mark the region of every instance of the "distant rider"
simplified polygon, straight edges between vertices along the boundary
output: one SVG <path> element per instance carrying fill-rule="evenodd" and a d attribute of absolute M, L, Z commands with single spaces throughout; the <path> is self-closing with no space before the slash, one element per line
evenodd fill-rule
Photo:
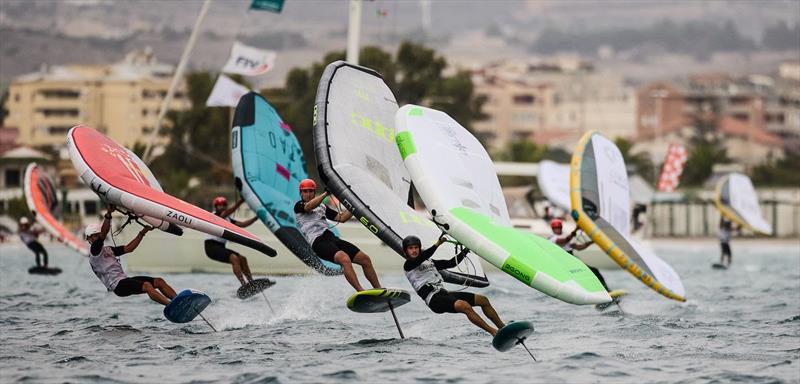
<path fill-rule="evenodd" d="M 23 216 L 19 220 L 19 237 L 31 251 L 33 251 L 35 255 L 36 267 L 48 269 L 48 253 L 38 240 L 38 236 L 43 231 L 32 228 L 31 224 L 28 218 Z M 43 263 L 40 262 L 40 255 L 43 255 Z"/>
<path fill-rule="evenodd" d="M 353 267 L 353 263 L 360 265 L 366 278 L 374 288 L 380 287 L 378 277 L 373 267 L 370 257 L 353 244 L 337 237 L 328 228 L 327 219 L 343 223 L 352 217 L 352 212 L 337 212 L 321 203 L 329 194 L 328 190 L 316 196 L 316 183 L 310 179 L 303 179 L 299 185 L 301 200 L 295 204 L 294 210 L 297 223 L 306 240 L 310 242 L 316 255 L 325 260 L 336 263 L 342 266 L 345 278 L 354 289 L 359 292 L 364 290 L 360 283 Z"/>
<path fill-rule="evenodd" d="M 86 227 L 84 232 L 86 240 L 90 243 L 89 263 L 96 276 L 101 280 L 108 290 L 113 292 L 118 296 L 123 297 L 147 293 L 150 299 L 163 305 L 167 305 L 176 295 L 175 291 L 161 277 L 140 276 L 128 277 L 124 272 L 118 256 L 133 252 L 138 246 L 148 231 L 154 228 L 147 226 L 141 230 L 134 239 L 124 246 L 105 246 L 104 242 L 111 226 L 110 222 L 115 205 L 109 205 L 108 211 L 105 213 L 102 225 L 91 224 Z"/>
<path fill-rule="evenodd" d="M 460 263 L 469 251 L 465 249 L 449 260 L 432 260 L 431 258 L 444 240 L 443 236 L 434 244 L 425 250 L 421 250 L 421 240 L 415 236 L 408 236 L 401 241 L 406 260 L 403 267 L 407 278 L 417 293 L 425 302 L 432 311 L 438 314 L 447 313 L 463 313 L 474 324 L 494 336 L 504 324 L 487 298 L 483 295 L 467 292 L 450 292 L 444 288 L 442 277 L 438 270 L 454 267 Z M 472 309 L 476 306 L 481 307 L 484 315 L 490 319 L 497 328 L 493 328 Z"/>
<path fill-rule="evenodd" d="M 254 281 L 246 258 L 237 252 L 225 247 L 227 240 L 219 236 L 208 235 L 204 243 L 205 253 L 211 259 L 219 262 L 231 264 L 233 273 L 242 285 Z M 213 199 L 213 213 L 218 216 L 240 227 L 246 227 L 251 225 L 257 220 L 257 216 L 240 222 L 229 217 L 234 213 L 245 200 L 239 199 L 236 203 L 229 207 L 226 198 L 221 195 Z"/>
<path fill-rule="evenodd" d="M 731 221 L 722 217 L 721 216 L 719 224 L 719 233 L 718 233 L 721 249 L 721 254 L 720 263 L 728 267 L 732 262 L 732 254 L 730 246 L 730 240 L 734 229 Z"/>
<path fill-rule="evenodd" d="M 559 237 L 563 232 L 563 225 L 561 220 L 553 219 L 550 223 L 551 229 L 554 233 L 547 239 L 559 246 L 564 250 L 571 255 L 573 255 L 575 250 L 580 251 L 586 249 L 594 242 L 590 240 L 586 242 L 578 244 L 572 243 L 579 229 L 576 227 L 571 233 L 564 237 Z M 591 270 L 601 283 L 606 290 L 606 291 L 610 291 L 603 277 L 597 268 L 587 265 L 587 267 Z"/>

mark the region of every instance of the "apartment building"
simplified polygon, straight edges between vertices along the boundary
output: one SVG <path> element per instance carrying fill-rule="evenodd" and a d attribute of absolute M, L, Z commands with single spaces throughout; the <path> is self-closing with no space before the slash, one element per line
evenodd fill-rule
<path fill-rule="evenodd" d="M 473 123 L 476 133 L 491 149 L 499 149 L 516 140 L 529 139 L 537 143 L 560 147 L 570 152 L 583 132 L 597 130 L 610 137 L 631 137 L 635 136 L 636 100 L 634 89 L 626 85 L 622 75 L 598 72 L 588 63 L 575 59 L 560 59 L 550 61 L 506 61 L 488 65 L 473 72 L 476 96 L 486 99 L 483 111 L 489 118 Z"/>
<path fill-rule="evenodd" d="M 637 140 L 639 148 L 648 151 L 657 162 L 661 160 L 670 141 L 686 142 L 694 135 L 693 122 L 697 116 L 714 114 L 718 125 L 716 134 L 724 139 L 729 156 L 749 166 L 759 164 L 769 157 L 776 158 L 782 157 L 786 149 L 800 149 L 800 79 L 791 77 L 794 72 L 782 66 L 781 71 L 774 75 L 733 76 L 726 74 L 709 74 L 690 76 L 684 81 L 669 82 L 662 81 L 644 85 L 637 93 L 638 102 L 637 119 Z"/>
<path fill-rule="evenodd" d="M 159 63 L 149 48 L 129 53 L 122 61 L 109 65 L 81 65 L 43 66 L 40 71 L 20 76 L 14 79 L 9 86 L 9 94 L 6 107 L 8 112 L 2 126 L 17 128 L 17 145 L 36 147 L 47 146 L 61 149 L 65 143 L 65 134 L 73 125 L 84 124 L 99 130 L 126 147 L 143 141 L 153 130 L 161 103 L 169 87 L 173 71 L 173 65 Z M 181 84 L 169 109 L 181 110 L 190 108 L 190 102 L 185 96 L 185 84 Z M 163 135 L 157 139 L 157 143 L 163 143 L 168 139 Z"/>

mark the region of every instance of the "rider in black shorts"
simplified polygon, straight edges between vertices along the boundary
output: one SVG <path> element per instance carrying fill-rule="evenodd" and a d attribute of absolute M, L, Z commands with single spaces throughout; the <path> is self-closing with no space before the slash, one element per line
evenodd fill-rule
<path fill-rule="evenodd" d="M 251 272 L 246 258 L 237 252 L 225 247 L 227 240 L 217 236 L 208 235 L 204 243 L 204 249 L 207 256 L 211 259 L 219 262 L 231 264 L 233 273 L 239 281 L 241 285 L 253 280 Z M 214 214 L 240 227 L 246 227 L 252 224 L 257 220 L 257 215 L 248 220 L 240 221 L 235 220 L 229 217 L 245 200 L 239 199 L 236 203 L 229 207 L 225 197 L 219 196 L 213 200 Z"/>
<path fill-rule="evenodd" d="M 46 250 L 38 240 L 38 237 L 41 231 L 33 228 L 28 218 L 23 216 L 19 220 L 19 235 L 21 239 L 25 244 L 35 255 L 36 267 L 42 267 L 46 269 L 48 268 L 48 254 Z M 40 261 L 40 255 L 43 255 L 43 265 Z"/>
<path fill-rule="evenodd" d="M 84 237 L 90 245 L 89 263 L 94 273 L 98 277 L 108 290 L 121 297 L 146 293 L 150 299 L 163 305 L 167 305 L 176 295 L 174 289 L 161 278 L 157 277 L 142 276 L 128 277 L 125 273 L 119 260 L 120 256 L 133 252 L 138 246 L 147 232 L 153 229 L 153 227 L 144 228 L 127 244 L 123 246 L 111 246 L 103 244 L 111 227 L 111 214 L 115 208 L 110 204 L 108 210 L 104 216 L 104 220 L 101 225 L 95 224 L 88 225 L 84 232 Z"/>
<path fill-rule="evenodd" d="M 374 288 L 380 287 L 379 280 L 368 255 L 352 244 L 342 239 L 337 238 L 328 228 L 326 219 L 345 223 L 353 214 L 349 212 L 337 212 L 322 203 L 328 192 L 315 196 L 316 190 L 316 183 L 310 179 L 304 179 L 299 185 L 301 200 L 297 202 L 294 208 L 295 216 L 299 229 L 311 244 L 314 251 L 320 258 L 342 265 L 344 276 L 354 289 L 359 292 L 364 290 L 359 281 L 352 266 L 353 263 L 361 265 L 365 276 Z"/>
<path fill-rule="evenodd" d="M 406 259 L 404 266 L 406 276 L 419 296 L 423 299 L 432 311 L 439 314 L 444 313 L 464 313 L 472 323 L 494 336 L 504 324 L 487 298 L 483 295 L 466 292 L 450 292 L 444 288 L 442 275 L 437 271 L 458 265 L 467 253 L 469 249 L 465 249 L 457 255 L 449 260 L 435 260 L 431 259 L 439 245 L 445 241 L 443 236 L 434 245 L 422 252 L 421 247 L 421 240 L 415 236 L 404 237 L 402 244 Z M 472 309 L 476 306 L 480 306 L 483 312 L 497 328 L 493 328 L 488 324 Z"/>

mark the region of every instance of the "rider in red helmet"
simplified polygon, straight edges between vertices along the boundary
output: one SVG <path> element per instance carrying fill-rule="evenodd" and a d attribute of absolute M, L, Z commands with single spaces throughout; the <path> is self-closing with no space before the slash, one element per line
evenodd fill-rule
<path fill-rule="evenodd" d="M 577 226 L 571 233 L 564 237 L 559 237 L 563 232 L 563 224 L 561 220 L 557 219 L 552 219 L 550 222 L 550 226 L 553 234 L 547 239 L 559 246 L 572 256 L 574 250 L 580 251 L 589 247 L 593 242 L 591 239 L 583 243 L 577 244 L 572 241 L 575 237 L 579 229 Z M 603 277 L 600 273 L 599 270 L 591 266 L 587 265 L 587 266 L 595 275 L 607 291 L 610 291 Z"/>
<path fill-rule="evenodd" d="M 233 272 L 236 277 L 242 285 L 253 280 L 251 272 L 246 258 L 237 252 L 229 249 L 225 247 L 227 240 L 221 237 L 208 235 L 204 243 L 205 254 L 211 259 L 219 262 L 231 264 Z M 240 198 L 236 203 L 229 207 L 226 197 L 218 196 L 213 199 L 213 213 L 218 216 L 240 227 L 246 227 L 252 224 L 257 220 L 257 216 L 240 222 L 229 217 L 245 201 Z"/>
<path fill-rule="evenodd" d="M 327 190 L 320 195 L 316 195 L 316 183 L 310 179 L 300 181 L 299 187 L 301 200 L 296 203 L 294 209 L 297 224 L 304 237 L 308 240 L 317 256 L 325 260 L 341 265 L 346 279 L 356 291 L 364 291 L 353 268 L 352 263 L 361 265 L 364 275 L 374 288 L 381 287 L 377 275 L 372 265 L 370 257 L 353 244 L 337 237 L 329 230 L 326 219 L 341 222 L 345 222 L 352 217 L 352 213 L 346 211 L 338 212 L 321 203 L 330 194 Z"/>

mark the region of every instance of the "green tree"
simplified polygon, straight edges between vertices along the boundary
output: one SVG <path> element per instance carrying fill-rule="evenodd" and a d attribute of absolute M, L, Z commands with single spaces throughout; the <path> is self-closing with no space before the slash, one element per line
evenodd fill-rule
<path fill-rule="evenodd" d="M 798 164 L 800 164 L 800 150 L 795 149 L 786 152 L 784 159 L 776 160 L 770 157 L 760 164 L 753 168 L 751 176 L 754 184 L 761 186 L 781 186 L 796 187 L 800 186 L 800 172 L 798 172 Z"/>
<path fill-rule="evenodd" d="M 435 51 L 422 45 L 408 42 L 402 42 L 395 57 L 378 47 L 363 47 L 360 53 L 360 65 L 374 70 L 381 74 L 389 88 L 393 90 L 399 105 L 411 103 L 426 105 L 443 110 L 469 129 L 473 121 L 482 117 L 480 110 L 484 102 L 474 96 L 474 89 L 468 73 L 461 72 L 449 77 L 442 74 L 447 64 L 444 58 L 437 56 Z M 319 80 L 327 64 L 337 60 L 344 60 L 346 52 L 340 51 L 326 53 L 321 62 L 316 62 L 307 68 L 294 68 L 288 73 L 284 87 L 261 90 L 262 94 L 276 109 L 285 122 L 292 127 L 302 147 L 310 177 L 318 179 L 313 144 L 313 129 L 312 122 L 313 110 Z"/>
<path fill-rule="evenodd" d="M 165 120 L 165 133 L 170 137 L 165 152 L 152 161 L 151 168 L 166 192 L 199 203 L 211 194 L 232 184 L 231 179 L 229 139 L 231 111 L 227 108 L 208 108 L 205 104 L 216 80 L 216 75 L 209 72 L 195 72 L 186 75 L 187 95 L 191 104 L 190 109 L 183 111 L 168 111 Z M 197 178 L 202 194 L 193 193 L 188 182 L 193 178 Z M 234 80 L 245 84 L 240 77 L 234 76 Z"/>
<path fill-rule="evenodd" d="M 528 139 L 523 139 L 519 140 L 514 140 L 508 144 L 505 148 L 495 153 L 492 157 L 495 161 L 524 162 L 535 163 L 543 160 L 548 151 L 547 146 L 538 144 Z M 507 186 L 515 186 L 530 185 L 532 181 L 531 177 L 519 176 L 500 176 L 499 178 L 502 185 Z"/>
<path fill-rule="evenodd" d="M 711 176 L 714 164 L 722 164 L 730 162 L 727 152 L 720 138 L 717 134 L 718 128 L 718 116 L 716 112 L 717 109 L 713 105 L 710 109 L 700 112 L 693 117 L 693 126 L 694 132 L 692 137 L 689 142 L 689 154 L 681 178 L 681 184 L 687 186 L 700 186 Z"/>
<path fill-rule="evenodd" d="M 400 78 L 395 92 L 397 100 L 400 105 L 420 103 L 425 97 L 429 95 L 432 88 L 438 86 L 442 78 L 442 71 L 446 68 L 447 64 L 445 59 L 441 57 L 437 57 L 434 50 L 427 48 L 422 45 L 410 42 L 403 42 L 400 46 L 397 55 L 396 61 Z"/>

